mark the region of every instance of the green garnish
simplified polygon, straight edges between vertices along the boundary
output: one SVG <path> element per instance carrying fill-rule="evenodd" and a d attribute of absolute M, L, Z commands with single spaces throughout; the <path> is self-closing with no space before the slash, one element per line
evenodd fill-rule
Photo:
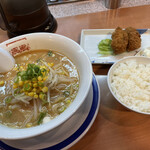
<path fill-rule="evenodd" d="M 48 56 L 52 56 L 53 52 L 52 54 L 52 51 L 49 51 L 48 54 Z"/>
<path fill-rule="evenodd" d="M 37 59 L 36 61 L 38 64 L 41 60 L 42 59 Z"/>
<path fill-rule="evenodd" d="M 11 110 L 7 110 L 5 113 L 5 115 L 8 119 L 9 118 L 12 116 L 12 111 Z"/>
<path fill-rule="evenodd" d="M 30 91 L 31 89 L 31 87 L 29 83 L 25 83 L 23 86 L 23 89 L 26 91 Z"/>
<path fill-rule="evenodd" d="M 101 41 L 98 45 L 99 52 L 98 53 L 98 54 L 105 55 L 113 55 L 113 49 L 111 48 L 111 44 L 112 40 L 110 39 L 103 39 L 105 40 L 101 40 Z"/>
<path fill-rule="evenodd" d="M 16 95 L 20 93 L 20 89 L 15 89 L 14 91 L 14 95 Z"/>
<path fill-rule="evenodd" d="M 23 75 L 22 77 L 21 75 L 21 80 L 23 81 L 28 80 L 28 76 L 27 75 Z"/>
<path fill-rule="evenodd" d="M 13 89 L 15 89 L 14 91 L 14 95 L 20 94 L 23 93 L 28 96 L 41 99 L 43 104 L 45 105 L 46 103 L 47 97 L 45 93 L 47 92 L 48 88 L 48 87 L 44 85 L 44 82 L 47 78 L 49 71 L 48 67 L 44 66 L 40 66 L 35 64 L 28 64 L 28 65 L 25 71 L 20 71 L 17 73 L 17 77 L 14 80 Z M 42 92 L 43 92 L 43 94 L 39 93 Z M 23 69 L 25 69 L 24 67 Z"/>
<path fill-rule="evenodd" d="M 19 70 L 20 69 L 20 65 L 18 63 L 17 65 L 17 69 Z"/>
<path fill-rule="evenodd" d="M 46 112 L 41 112 L 38 119 L 37 123 L 38 125 L 42 123 L 43 120 L 46 115 Z"/>
<path fill-rule="evenodd" d="M 44 67 L 43 69 L 42 67 L 41 72 L 46 72 L 47 71 Z"/>
<path fill-rule="evenodd" d="M 5 103 L 7 103 L 7 104 L 11 102 L 12 98 L 13 97 L 8 97 L 5 99 Z"/>
<path fill-rule="evenodd" d="M 66 107 L 64 106 L 60 107 L 62 108 L 58 108 L 59 113 L 61 113 L 65 111 L 66 109 Z"/>
<path fill-rule="evenodd" d="M 68 91 L 64 91 L 63 94 L 66 98 L 67 97 L 70 95 L 70 92 Z"/>
<path fill-rule="evenodd" d="M 44 100 L 42 100 L 42 106 L 43 106 L 49 103 L 48 101 Z"/>
<path fill-rule="evenodd" d="M 47 71 L 47 70 L 42 68 L 41 70 L 40 67 L 40 66 L 33 64 L 28 64 L 27 70 L 25 71 L 21 71 L 17 73 L 17 77 L 16 77 L 14 82 L 17 83 L 18 83 L 19 79 L 19 77 L 20 77 L 22 81 L 28 80 L 32 80 L 33 78 L 37 78 L 39 76 L 43 76 L 43 74 L 42 73 Z"/>
<path fill-rule="evenodd" d="M 40 87 L 44 87 L 44 83 L 40 81 L 38 81 L 39 88 Z"/>
<path fill-rule="evenodd" d="M 19 81 L 19 77 L 17 75 L 14 80 L 15 83 L 18 83 Z"/>

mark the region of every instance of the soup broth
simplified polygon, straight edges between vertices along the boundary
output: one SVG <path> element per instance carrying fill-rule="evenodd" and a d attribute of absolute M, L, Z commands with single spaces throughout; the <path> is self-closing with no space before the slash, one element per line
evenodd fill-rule
<path fill-rule="evenodd" d="M 78 72 L 76 67 L 70 59 L 62 54 L 54 51 L 46 50 L 32 50 L 34 51 L 27 52 L 19 55 L 15 57 L 16 63 L 14 67 L 11 71 L 4 74 L 0 74 L 0 123 L 9 127 L 18 128 L 26 128 L 36 126 L 48 122 L 63 112 L 71 103 L 75 98 L 77 94 L 79 87 L 79 77 Z"/>

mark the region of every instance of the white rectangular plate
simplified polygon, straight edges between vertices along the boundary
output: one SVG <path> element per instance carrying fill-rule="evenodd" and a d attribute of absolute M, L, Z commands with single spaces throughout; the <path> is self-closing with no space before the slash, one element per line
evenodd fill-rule
<path fill-rule="evenodd" d="M 121 54 L 116 55 L 102 56 L 99 54 L 97 53 L 99 52 L 98 45 L 101 40 L 106 39 L 111 39 L 111 36 L 115 29 L 83 29 L 81 33 L 80 44 L 81 46 L 85 51 L 90 59 L 91 63 L 94 64 L 112 64 L 118 60 L 124 57 L 129 56 L 134 56 L 138 51 L 147 47 L 150 47 L 150 30 L 148 29 L 137 29 L 141 35 L 141 40 L 142 38 L 141 48 L 135 50 L 131 52 L 125 52 Z"/>

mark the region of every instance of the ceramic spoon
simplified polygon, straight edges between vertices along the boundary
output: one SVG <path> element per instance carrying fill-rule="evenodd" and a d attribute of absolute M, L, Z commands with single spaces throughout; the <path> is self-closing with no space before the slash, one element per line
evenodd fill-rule
<path fill-rule="evenodd" d="M 1 48 L 0 49 L 0 73 L 4 73 L 9 71 L 13 68 L 15 64 L 15 60 L 13 56 L 7 51 Z"/>

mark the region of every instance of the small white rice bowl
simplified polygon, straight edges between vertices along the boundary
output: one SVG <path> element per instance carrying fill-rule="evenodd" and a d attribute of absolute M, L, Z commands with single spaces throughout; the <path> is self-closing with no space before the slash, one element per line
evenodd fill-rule
<path fill-rule="evenodd" d="M 136 112 L 146 114 L 150 114 L 150 58 L 145 57 L 131 56 L 132 57 L 127 57 L 120 60 L 114 64 L 113 64 L 108 73 L 108 79 L 107 77 L 108 86 L 112 94 L 116 99 L 119 102 L 126 107 Z"/>

